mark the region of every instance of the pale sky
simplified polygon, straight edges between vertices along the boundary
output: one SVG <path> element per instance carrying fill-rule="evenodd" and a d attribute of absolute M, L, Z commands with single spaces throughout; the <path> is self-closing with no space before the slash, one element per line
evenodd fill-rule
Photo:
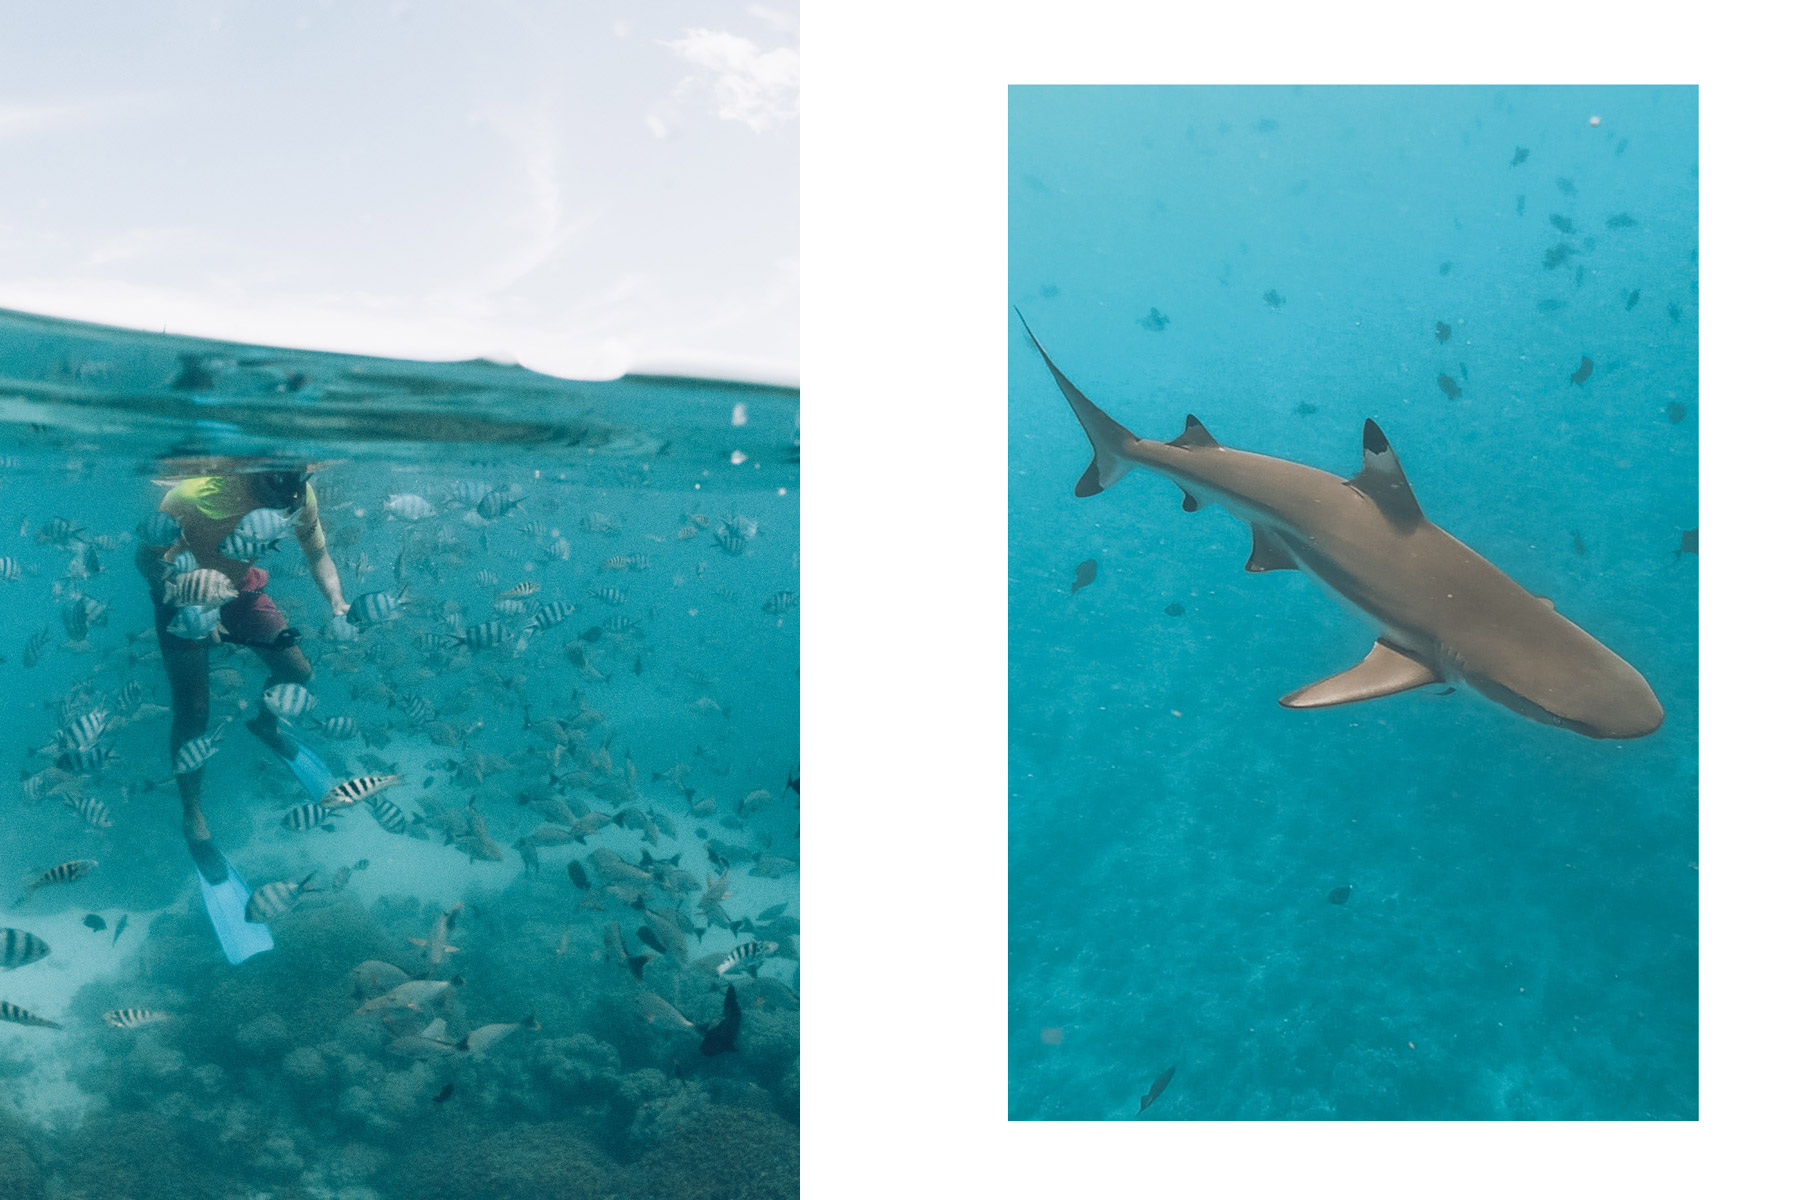
<path fill-rule="evenodd" d="M 534 3 L 187 0 L 77 0 L 49 5 L 0 0 L 0 307 L 148 329 L 275 345 L 424 358 L 510 355 L 532 369 L 586 379 L 644 369 L 785 382 L 798 382 L 799 184 L 798 0 L 746 4 L 690 0 L 544 0 Z"/>

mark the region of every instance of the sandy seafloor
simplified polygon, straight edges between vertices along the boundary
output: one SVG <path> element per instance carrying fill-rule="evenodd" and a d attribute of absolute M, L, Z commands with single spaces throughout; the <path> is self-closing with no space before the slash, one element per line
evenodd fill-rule
<path fill-rule="evenodd" d="M 1425 690 L 1333 710 L 1291 713 L 1276 698 L 1360 660 L 1372 634 L 1298 573 L 1247 574 L 1248 529 L 1215 507 L 1187 516 L 1174 487 L 1141 471 L 1089 500 L 1071 494 L 1091 455 L 1081 430 L 1010 312 L 1010 1115 L 1016 1119 L 1133 1119 L 1152 1080 L 1174 1065 L 1173 1081 L 1142 1119 L 1695 1119 L 1697 1111 L 1697 558 L 1676 552 L 1697 522 L 1697 100 L 1693 89 L 1013 89 L 1011 100 L 1010 294 L 1058 364 L 1096 402 L 1141 437 L 1175 438 L 1190 411 L 1224 444 L 1354 475 L 1364 418 L 1378 419 L 1427 515 L 1630 661 L 1652 683 L 1667 713 L 1662 729 L 1642 741 L 1602 742 L 1527 721 L 1467 691 Z M 1076 564 L 1092 559 L 1095 583 L 1072 593 Z"/>

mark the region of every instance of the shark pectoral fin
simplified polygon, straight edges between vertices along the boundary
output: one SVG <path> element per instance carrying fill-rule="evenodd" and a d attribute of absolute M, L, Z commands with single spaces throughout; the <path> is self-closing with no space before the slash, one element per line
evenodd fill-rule
<path fill-rule="evenodd" d="M 1326 707 L 1382 697 L 1439 681 L 1439 676 L 1429 667 L 1377 640 L 1368 656 L 1355 667 L 1310 685 L 1281 698 L 1280 703 L 1284 707 L 1300 709 Z"/>
<path fill-rule="evenodd" d="M 1297 570 L 1298 566 L 1285 546 L 1275 537 L 1262 527 L 1252 526 L 1253 542 L 1252 552 L 1245 566 L 1247 572 L 1264 572 L 1280 570 Z"/>
<path fill-rule="evenodd" d="M 1423 520 L 1423 514 L 1388 440 L 1373 420 L 1365 420 L 1364 436 L 1364 460 L 1362 470 L 1348 484 L 1369 498 L 1393 524 L 1403 530 L 1411 530 Z"/>
<path fill-rule="evenodd" d="M 1196 511 L 1202 506 L 1200 501 L 1191 493 L 1182 488 L 1183 496 L 1182 507 L 1184 512 L 1192 513 Z"/>
<path fill-rule="evenodd" d="M 1540 595 L 1540 596 L 1535 597 L 1553 611 L 1555 607 L 1553 600 L 1549 597 Z"/>

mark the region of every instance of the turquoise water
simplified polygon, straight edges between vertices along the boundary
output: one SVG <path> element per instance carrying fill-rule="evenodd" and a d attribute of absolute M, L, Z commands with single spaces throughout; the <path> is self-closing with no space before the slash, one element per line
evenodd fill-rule
<path fill-rule="evenodd" d="M 1697 1117 L 1697 557 L 1678 552 L 1697 523 L 1697 92 L 1690 88 L 1309 88 L 1013 88 L 1010 117 L 1010 295 L 1059 367 L 1102 408 L 1141 437 L 1174 438 L 1191 411 L 1224 444 L 1351 476 L 1360 466 L 1363 419 L 1380 421 L 1427 516 L 1635 665 L 1667 711 L 1662 728 L 1639 741 L 1600 741 L 1523 719 L 1469 691 L 1427 688 L 1336 709 L 1285 711 L 1277 698 L 1360 661 L 1372 634 L 1299 572 L 1245 573 L 1249 530 L 1215 506 L 1185 515 L 1175 487 L 1141 470 L 1094 498 L 1072 496 L 1090 446 L 1015 317 L 1010 319 L 1010 1115 L 1017 1119 L 1130 1119 L 1161 1072 L 1175 1075 L 1142 1119 L 1693 1119 Z M 1095 581 L 1071 591 L 1087 559 Z"/>
<path fill-rule="evenodd" d="M 798 394 L 791 389 L 648 376 L 578 384 L 491 362 L 402 362 L 201 342 L 0 313 L 0 555 L 18 569 L 0 588 L 6 768 L 43 781 L 0 804 L 0 875 L 14 882 L 68 859 L 98 863 L 83 879 L 41 887 L 0 920 L 49 944 L 49 956 L 0 972 L 0 998 L 62 1028 L 0 1023 L 0 1196 L 417 1198 L 794 1196 L 798 1189 Z M 210 726 L 231 718 L 203 775 L 203 802 L 214 841 L 250 886 L 313 878 L 290 912 L 269 920 L 275 948 L 230 967 L 200 902 L 169 771 L 170 692 L 135 551 L 168 479 L 277 459 L 322 463 L 313 482 L 345 597 L 408 586 L 405 609 L 346 643 L 328 636 L 329 610 L 292 541 L 258 560 L 311 665 L 317 708 L 289 728 L 325 756 L 334 778 L 393 773 L 401 780 L 383 793 L 412 823 L 391 833 L 357 805 L 304 832 L 282 822 L 308 795 L 265 745 L 246 733 L 269 672 L 251 651 L 221 644 L 210 651 Z M 109 715 L 98 743 L 118 756 L 97 770 L 53 770 L 59 726 L 98 707 Z M 358 1014 L 364 999 L 407 978 L 449 983 L 429 1001 Z M 718 972 L 724 954 L 752 939 L 769 943 L 756 971 Z M 709 1055 L 702 1039 L 725 1023 L 728 986 L 741 1012 L 735 1040 Z M 507 629 L 499 644 L 465 649 L 453 637 L 495 619 Z M 103 608 L 79 643 L 64 616 L 82 597 Z M 101 1014 L 133 1007 L 169 1014 L 155 1023 L 116 1029 Z M 518 1024 L 483 1051 L 459 1042 L 477 1029 Z M 455 908 L 445 939 L 460 949 L 429 959 L 434 926 Z M 94 828 L 70 802 L 103 802 L 110 827 Z M 509 613 L 499 597 L 522 583 L 528 592 Z M 352 718 L 341 738 L 316 722 Z M 510 498 L 484 518 L 480 496 Z"/>

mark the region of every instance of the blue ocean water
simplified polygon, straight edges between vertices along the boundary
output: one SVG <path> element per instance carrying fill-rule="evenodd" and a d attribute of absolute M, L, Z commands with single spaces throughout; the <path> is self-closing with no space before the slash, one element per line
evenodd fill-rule
<path fill-rule="evenodd" d="M 408 362 L 230 345 L 0 313 L 0 668 L 7 717 L 0 752 L 20 781 L 0 811 L 0 874 L 14 884 L 62 861 L 93 860 L 89 874 L 33 890 L 0 921 L 50 948 L 0 971 L 0 1000 L 61 1027 L 0 1022 L 0 1196 L 411 1198 L 796 1195 L 798 1188 L 798 395 L 791 389 L 658 376 L 578 384 L 491 362 Z M 222 644 L 209 650 L 209 726 L 224 730 L 201 792 L 213 839 L 250 887 L 311 879 L 289 912 L 269 919 L 274 949 L 228 966 L 201 902 L 170 771 L 170 691 L 137 550 L 169 480 L 298 461 L 312 464 L 322 526 L 346 596 L 407 590 L 395 618 L 342 637 L 292 540 L 257 559 L 310 664 L 316 708 L 288 728 L 322 755 L 335 779 L 394 774 L 400 782 L 306 830 L 283 824 L 309 795 L 246 726 L 259 710 L 268 669 L 250 649 Z M 433 996 L 357 1011 L 404 980 L 429 981 Z M 724 973 L 725 954 L 755 940 L 763 954 Z M 148 1009 L 157 1019 L 119 1029 L 102 1014 Z M 378 798 L 404 814 L 395 832 L 372 817 Z M 97 736 L 58 734 L 98 710 Z M 86 743 L 112 754 L 87 763 L 71 752 Z M 503 635 L 457 641 L 495 621 Z"/>
<path fill-rule="evenodd" d="M 1173 485 L 1141 471 L 1087 500 L 1071 494 L 1092 453 L 1080 427 L 1012 314 L 1010 345 L 1010 1115 L 1016 1119 L 1128 1119 L 1166 1068 L 1175 1074 L 1142 1119 L 1693 1119 L 1697 1117 L 1697 556 L 1681 552 L 1697 522 L 1697 92 L 1691 88 L 1015 88 L 1010 95 L 1010 295 L 1059 367 L 1102 408 L 1140 437 L 1175 438 L 1190 411 L 1225 445 L 1355 475 L 1365 417 L 1380 421 L 1427 516 L 1628 660 L 1651 682 L 1667 714 L 1660 730 L 1637 741 L 1601 741 L 1526 720 L 1472 693 L 1428 688 L 1340 708 L 1289 712 L 1276 698 L 1360 661 L 1373 635 L 1298 572 L 1246 574 L 1249 530 L 1215 506 L 1188 516 Z M 1086 559 L 1095 581 L 1072 591 Z"/>

